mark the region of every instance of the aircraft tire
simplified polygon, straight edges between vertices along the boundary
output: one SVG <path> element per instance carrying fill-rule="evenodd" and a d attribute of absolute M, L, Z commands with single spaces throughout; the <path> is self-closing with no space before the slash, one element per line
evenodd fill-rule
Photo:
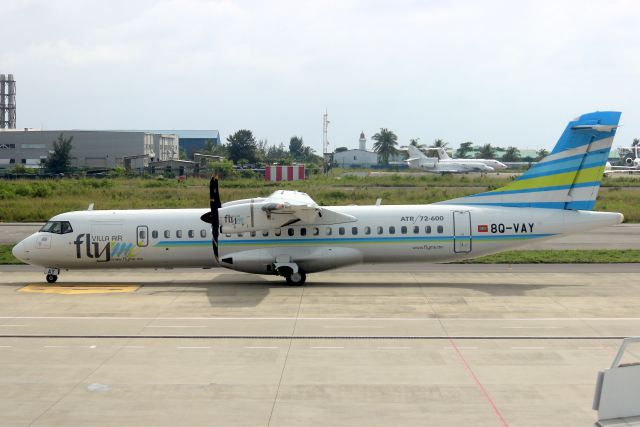
<path fill-rule="evenodd" d="M 57 281 L 58 277 L 58 276 L 53 274 L 49 274 L 45 276 L 48 283 L 55 283 Z"/>
<path fill-rule="evenodd" d="M 306 275 L 304 272 L 300 271 L 297 273 L 293 273 L 289 275 L 285 276 L 287 284 L 289 285 L 296 286 L 301 286 L 305 283 L 306 279 Z"/>

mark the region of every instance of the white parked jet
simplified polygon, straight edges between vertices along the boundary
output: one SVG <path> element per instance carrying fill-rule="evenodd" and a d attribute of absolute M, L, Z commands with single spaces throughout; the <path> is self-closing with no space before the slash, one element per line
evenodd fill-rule
<path fill-rule="evenodd" d="M 504 169 L 508 167 L 503 163 L 494 159 L 475 159 L 451 158 L 448 154 L 445 149 L 441 147 L 434 148 L 437 151 L 440 162 L 449 163 L 447 162 L 466 163 L 482 163 L 490 167 L 495 170 Z"/>
<path fill-rule="evenodd" d="M 482 161 L 473 159 L 452 159 L 450 158 L 444 159 L 437 157 L 428 157 L 418 148 L 411 145 L 405 148 L 409 154 L 409 158 L 404 162 L 411 168 L 416 169 L 420 169 L 427 172 L 438 173 L 457 173 L 480 172 L 493 172 L 495 169 Z"/>
<path fill-rule="evenodd" d="M 406 262 L 444 262 L 464 259 L 506 250 L 522 244 L 622 222 L 622 214 L 592 211 L 600 185 L 605 164 L 620 117 L 619 112 L 596 112 L 583 115 L 570 122 L 550 155 L 505 187 L 496 190 L 429 205 L 367 206 L 319 206 L 306 194 L 293 191 L 277 191 L 268 197 L 220 203 L 217 179 L 212 179 L 210 189 L 211 209 L 176 209 L 85 211 L 63 213 L 52 218 L 43 228 L 14 247 L 13 254 L 24 262 L 45 267 L 48 282 L 55 282 L 61 269 L 204 267 L 219 266 L 244 272 L 284 276 L 289 284 L 304 284 L 307 274 L 359 263 Z"/>

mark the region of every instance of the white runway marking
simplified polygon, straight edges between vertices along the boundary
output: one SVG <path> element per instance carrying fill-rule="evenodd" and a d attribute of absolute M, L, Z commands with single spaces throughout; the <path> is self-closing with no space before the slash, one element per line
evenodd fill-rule
<path fill-rule="evenodd" d="M 472 321 L 476 322 L 491 321 L 509 322 L 520 321 L 538 322 L 539 321 L 556 321 L 560 322 L 569 321 L 640 321 L 640 317 L 617 317 L 613 318 L 605 317 L 577 317 L 573 318 L 563 317 L 537 318 L 471 318 L 467 317 L 463 318 L 439 317 L 418 317 L 414 318 L 406 317 L 294 317 L 128 317 L 116 316 L 112 317 L 100 316 L 0 316 L 0 320 L 7 319 L 44 320 L 134 320 L 179 321 L 199 320 L 210 321 L 246 320 L 255 321 L 275 320 L 322 321 L 438 321 Z"/>
<path fill-rule="evenodd" d="M 11 348 L 14 346 L 0 346 L 0 348 Z"/>
<path fill-rule="evenodd" d="M 5 325 L 0 325 L 0 327 L 27 327 L 27 325 L 17 324 L 3 324 Z"/>
<path fill-rule="evenodd" d="M 152 325 L 148 326 L 145 327 L 149 328 L 204 328 L 207 326 L 201 325 Z"/>
<path fill-rule="evenodd" d="M 505 329 L 560 329 L 563 327 L 551 326 L 539 326 L 541 327 L 533 326 L 505 326 L 500 328 Z"/>

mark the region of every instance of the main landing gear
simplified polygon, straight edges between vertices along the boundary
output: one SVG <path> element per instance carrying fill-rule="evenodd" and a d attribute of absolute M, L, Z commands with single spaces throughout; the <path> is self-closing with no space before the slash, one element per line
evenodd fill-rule
<path fill-rule="evenodd" d="M 55 283 L 57 281 L 58 277 L 57 275 L 51 274 L 47 274 L 46 277 L 47 282 L 50 283 Z"/>
<path fill-rule="evenodd" d="M 289 274 L 290 275 L 285 275 L 285 278 L 288 285 L 296 286 L 300 286 L 304 284 L 306 280 L 306 274 L 303 272 L 299 270 L 298 272 Z"/>

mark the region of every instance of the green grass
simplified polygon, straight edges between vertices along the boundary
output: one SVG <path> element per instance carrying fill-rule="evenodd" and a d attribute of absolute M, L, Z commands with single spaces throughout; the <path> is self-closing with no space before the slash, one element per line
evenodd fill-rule
<path fill-rule="evenodd" d="M 138 178 L 122 178 L 100 179 L 87 178 L 39 181 L 20 180 L 14 181 L 0 180 L 0 221 L 9 222 L 44 221 L 57 214 L 73 210 L 85 210 L 90 203 L 94 203 L 96 209 L 177 208 L 208 207 L 208 179 L 189 178 L 184 184 L 174 179 Z M 221 196 L 224 201 L 265 196 L 278 189 L 294 189 L 308 193 L 319 205 L 373 204 L 378 197 L 383 198 L 383 204 L 427 204 L 498 188 L 511 181 L 511 177 L 503 175 L 480 176 L 454 175 L 413 175 L 357 176 L 343 173 L 334 170 L 330 176 L 316 175 L 305 181 L 271 183 L 255 178 L 238 178 L 221 181 Z M 600 192 L 595 209 L 623 213 L 627 222 L 640 222 L 640 176 L 621 179 L 605 179 L 606 186 Z"/>
<path fill-rule="evenodd" d="M 521 251 L 508 251 L 465 261 L 462 263 L 483 264 L 566 264 L 589 263 L 636 263 L 640 262 L 640 250 L 525 250 Z"/>
<path fill-rule="evenodd" d="M 0 245 L 0 264 L 23 264 L 22 262 L 14 257 L 11 252 L 13 245 Z"/>

